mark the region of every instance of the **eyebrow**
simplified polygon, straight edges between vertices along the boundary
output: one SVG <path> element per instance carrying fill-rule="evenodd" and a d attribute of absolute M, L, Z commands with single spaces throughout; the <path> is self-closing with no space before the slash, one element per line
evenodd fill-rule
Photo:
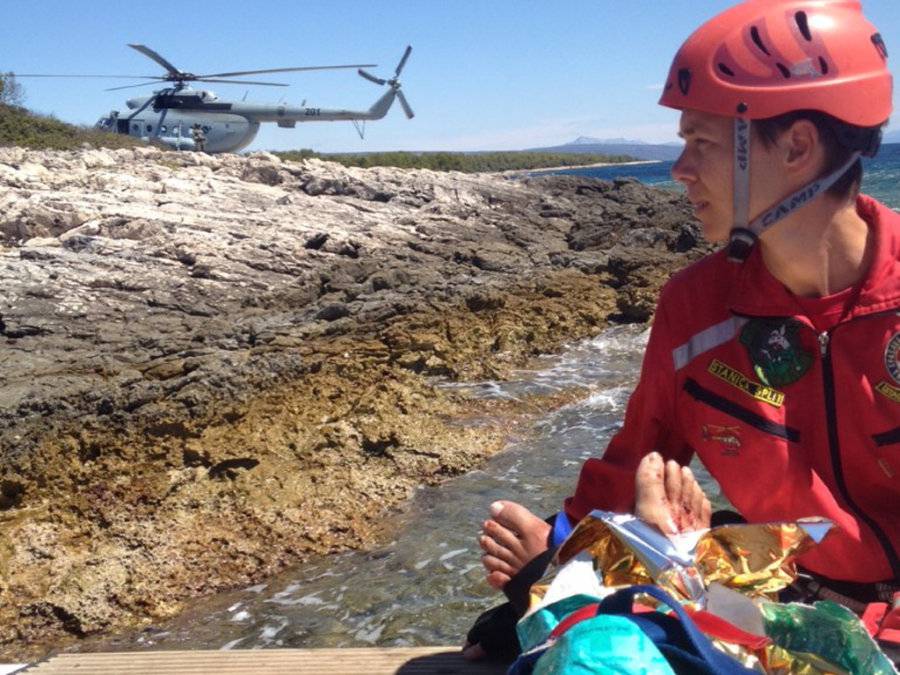
<path fill-rule="evenodd" d="M 677 136 L 684 139 L 689 136 L 693 136 L 699 134 L 707 134 L 712 133 L 712 129 L 701 121 L 700 123 L 695 122 L 690 124 L 677 132 Z"/>

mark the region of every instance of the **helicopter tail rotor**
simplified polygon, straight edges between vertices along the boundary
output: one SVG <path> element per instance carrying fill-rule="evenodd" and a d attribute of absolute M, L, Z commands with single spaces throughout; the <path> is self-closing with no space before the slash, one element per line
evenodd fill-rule
<path fill-rule="evenodd" d="M 397 90 L 397 96 L 404 111 L 408 119 L 412 119 L 414 117 L 414 113 L 408 103 L 402 91 Z"/>
<path fill-rule="evenodd" d="M 398 78 L 412 50 L 411 46 L 408 45 L 397 67 L 395 72 L 394 79 Z"/>
<path fill-rule="evenodd" d="M 364 78 L 374 83 L 379 85 L 383 85 L 387 83 L 387 81 L 383 79 L 375 77 L 375 76 L 361 69 L 358 69 L 358 74 Z"/>
<path fill-rule="evenodd" d="M 409 57 L 412 50 L 412 46 L 407 46 L 396 68 L 394 75 L 391 79 L 387 80 L 379 78 L 364 70 L 358 68 L 358 73 L 361 77 L 381 86 L 386 85 L 390 86 L 399 100 L 404 112 L 409 119 L 414 118 L 414 113 L 405 96 L 401 90 L 401 86 L 399 81 L 399 77 Z"/>

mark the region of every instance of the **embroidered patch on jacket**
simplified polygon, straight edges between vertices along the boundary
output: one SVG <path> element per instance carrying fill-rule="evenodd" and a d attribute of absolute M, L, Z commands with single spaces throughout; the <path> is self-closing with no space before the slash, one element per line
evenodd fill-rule
<path fill-rule="evenodd" d="M 772 387 L 779 387 L 791 384 L 799 380 L 809 369 L 813 362 L 813 355 L 801 346 L 799 336 L 802 324 L 794 319 L 761 320 L 757 319 L 747 323 L 741 332 L 740 341 L 747 349 L 756 374 L 763 383 Z"/>
<path fill-rule="evenodd" d="M 900 333 L 897 333 L 892 336 L 887 345 L 884 357 L 886 369 L 896 384 L 900 385 Z"/>
<path fill-rule="evenodd" d="M 898 388 L 885 381 L 880 381 L 874 389 L 889 399 L 897 403 L 900 403 L 900 388 Z"/>
<path fill-rule="evenodd" d="M 728 456 L 737 456 L 741 447 L 740 430 L 739 426 L 725 426 L 709 424 L 704 424 L 701 428 L 702 436 L 704 440 L 717 442 L 721 444 L 722 448 L 722 454 Z"/>
<path fill-rule="evenodd" d="M 738 371 L 718 360 L 714 359 L 708 366 L 708 372 L 756 399 L 776 407 L 781 407 L 784 400 L 784 394 L 770 387 L 758 383 L 751 380 Z"/>

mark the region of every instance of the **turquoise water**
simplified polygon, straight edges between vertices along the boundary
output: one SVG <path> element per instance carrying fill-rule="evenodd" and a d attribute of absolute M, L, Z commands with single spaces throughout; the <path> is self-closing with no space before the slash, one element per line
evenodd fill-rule
<path fill-rule="evenodd" d="M 876 158 L 864 159 L 864 171 L 863 192 L 896 210 L 900 210 L 900 143 L 884 145 Z M 646 184 L 666 188 L 681 190 L 681 186 L 672 180 L 670 173 L 673 162 L 658 162 L 647 164 L 564 170 L 555 173 L 593 177 L 607 180 L 624 177 L 633 177 Z"/>

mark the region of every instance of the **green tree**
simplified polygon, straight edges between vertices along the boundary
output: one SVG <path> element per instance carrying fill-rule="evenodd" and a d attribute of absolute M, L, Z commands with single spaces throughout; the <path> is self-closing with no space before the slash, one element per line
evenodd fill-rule
<path fill-rule="evenodd" d="M 24 88 L 16 79 L 13 72 L 0 73 L 0 104 L 11 106 L 22 106 L 25 100 Z"/>

